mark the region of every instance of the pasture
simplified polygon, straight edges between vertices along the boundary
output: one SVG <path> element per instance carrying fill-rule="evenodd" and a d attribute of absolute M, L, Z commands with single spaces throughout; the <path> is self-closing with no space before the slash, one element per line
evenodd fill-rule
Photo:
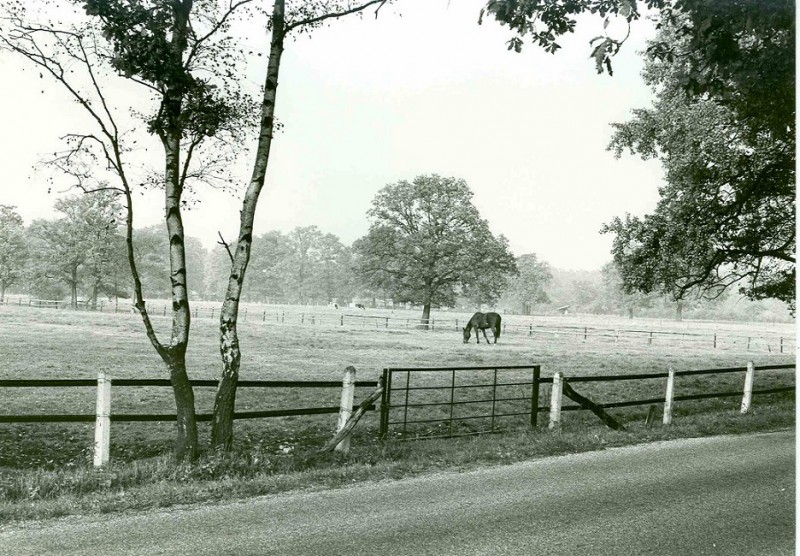
<path fill-rule="evenodd" d="M 333 309 L 328 307 L 248 306 L 248 319 L 240 322 L 243 380 L 340 380 L 345 367 L 352 364 L 358 371 L 357 380 L 377 380 L 385 367 L 541 365 L 543 378 L 559 371 L 568 377 L 608 374 L 641 373 L 743 366 L 749 361 L 762 365 L 794 363 L 794 326 L 785 324 L 684 322 L 592 316 L 527 317 L 508 315 L 502 319 L 508 327 L 496 345 L 462 344 L 461 328 L 472 313 L 434 312 L 435 330 L 418 330 L 418 311 Z M 0 305 L 0 379 L 94 378 L 100 368 L 113 378 L 165 378 L 164 368 L 146 338 L 138 314 L 72 311 Z M 78 466 L 91 463 L 92 425 L 88 424 L 0 424 L 0 467 L 15 469 Z M 320 445 L 332 434 L 336 420 L 334 414 L 237 421 L 237 442 L 278 454 Z M 96 396 L 93 388 L 16 388 L 3 391 L 3 414 L 59 413 L 92 414 Z M 172 423 L 116 423 L 112 426 L 111 460 L 132 461 L 170 452 Z M 239 389 L 237 412 L 338 405 L 339 391 L 332 389 Z M 219 365 L 217 320 L 204 316 L 199 306 L 186 361 L 192 379 L 217 379 Z M 171 413 L 174 409 L 170 388 L 118 388 L 113 391 L 112 413 Z M 663 381 L 579 384 L 579 392 L 600 403 L 663 396 Z M 742 374 L 689 377 L 676 386 L 681 394 L 709 391 L 741 390 Z M 735 397 L 681 403 L 675 410 L 676 422 L 684 415 L 736 410 L 740 401 Z M 372 411 L 358 425 L 352 449 L 376 440 L 378 415 Z M 793 373 L 764 371 L 757 375 L 756 389 L 794 385 Z M 563 426 L 572 429 L 597 425 L 597 418 L 587 412 L 571 412 L 563 418 Z M 195 388 L 198 413 L 209 413 L 213 405 L 214 388 Z M 625 423 L 644 421 L 646 406 L 612 411 Z M 794 403 L 792 393 L 756 397 L 754 409 L 774 403 Z M 170 320 L 156 314 L 153 321 L 161 334 L 168 334 Z M 631 334 L 588 334 L 588 329 L 627 331 Z M 650 339 L 647 334 L 632 334 L 648 330 L 672 333 Z M 777 351 L 777 338 L 784 337 L 784 354 Z M 208 424 L 200 424 L 201 438 L 207 438 Z M 709 343 L 712 333 L 720 340 L 716 349 Z M 356 403 L 368 393 L 363 389 L 356 392 Z M 540 405 L 546 404 L 548 394 L 543 390 Z"/>

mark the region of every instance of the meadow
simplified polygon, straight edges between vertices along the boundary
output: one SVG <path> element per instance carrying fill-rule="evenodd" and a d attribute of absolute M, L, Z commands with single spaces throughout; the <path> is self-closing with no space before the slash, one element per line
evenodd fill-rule
<path fill-rule="evenodd" d="M 718 434 L 794 426 L 794 392 L 755 396 L 751 416 L 739 416 L 740 398 L 734 397 L 676 403 L 673 427 L 644 428 L 648 406 L 610 410 L 626 426 L 627 432 L 609 431 L 588 411 L 565 412 L 559 433 L 546 431 L 547 413 L 539 413 L 540 428 L 481 438 L 410 442 L 378 442 L 378 412 L 368 413 L 356 428 L 344 472 L 340 455 L 318 456 L 315 451 L 334 433 L 336 415 L 305 416 L 237 421 L 234 456 L 223 464 L 210 453 L 192 470 L 177 471 L 168 465 L 174 424 L 168 423 L 113 423 L 111 431 L 112 479 L 91 469 L 93 425 L 76 423 L 0 424 L 0 490 L 11 505 L 0 508 L 0 516 L 18 516 L 23 502 L 69 498 L 70 502 L 23 515 L 58 515 L 83 506 L 71 497 L 107 492 L 106 503 L 92 502 L 89 507 L 119 509 L 118 494 L 147 484 L 159 491 L 122 507 L 147 507 L 309 486 L 309 479 L 287 479 L 301 472 L 317 477 L 311 483 L 339 484 L 362 474 L 367 478 L 403 475 L 446 466 L 488 463 L 686 435 Z M 674 321 L 576 315 L 537 317 L 507 316 L 508 328 L 496 345 L 464 343 L 454 320 L 467 321 L 468 313 L 435 312 L 436 330 L 386 326 L 387 316 L 394 323 L 419 320 L 418 311 L 333 309 L 326 307 L 250 306 L 240 326 L 243 380 L 340 380 L 347 365 L 357 368 L 357 380 L 377 380 L 385 367 L 541 365 L 543 378 L 559 371 L 568 377 L 717 368 L 794 363 L 794 326 L 783 324 Z M 113 378 L 167 378 L 161 363 L 144 334 L 138 314 L 75 311 L 0 305 L 0 379 L 95 378 L 100 369 Z M 93 414 L 95 401 L 94 388 L 9 388 L 2 391 L 3 414 Z M 338 405 L 340 392 L 335 389 L 241 389 L 237 398 L 237 412 Z M 216 319 L 200 315 L 193 319 L 187 365 L 192 379 L 216 379 L 220 368 Z M 112 413 L 174 413 L 171 389 L 153 387 L 113 388 Z M 575 384 L 576 390 L 599 403 L 664 396 L 663 380 Z M 676 395 L 742 389 L 743 373 L 686 377 L 676 384 Z M 794 371 L 758 371 L 755 389 L 794 385 Z M 211 413 L 215 388 L 196 387 L 197 412 Z M 176 497 L 176 486 L 198 479 L 206 486 Z M 160 334 L 168 335 L 170 318 L 154 316 Z M 619 335 L 584 334 L 585 329 L 623 330 Z M 623 331 L 675 332 L 649 340 L 647 336 Z M 560 330 L 554 334 L 525 333 L 533 327 Z M 208 439 L 208 424 L 200 423 L 201 442 Z M 549 393 L 543 385 L 539 406 L 546 405 Z M 362 388 L 356 391 L 356 403 L 371 390 Z M 784 354 L 775 349 L 779 337 L 784 337 Z M 709 337 L 718 334 L 718 348 L 712 348 Z M 232 477 L 244 478 L 232 487 Z"/>

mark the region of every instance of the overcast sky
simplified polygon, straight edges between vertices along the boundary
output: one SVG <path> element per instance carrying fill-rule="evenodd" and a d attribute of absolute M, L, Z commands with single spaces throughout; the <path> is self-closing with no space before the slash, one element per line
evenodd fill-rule
<path fill-rule="evenodd" d="M 626 156 L 617 161 L 606 149 L 611 133 L 610 123 L 627 120 L 633 108 L 648 106 L 652 95 L 641 81 L 641 49 L 653 31 L 650 22 L 635 23 L 630 38 L 614 61 L 615 76 L 595 74 L 588 41 L 603 32 L 601 18 L 583 18 L 575 35 L 561 41 L 563 48 L 553 56 L 528 44 L 520 55 L 505 49 L 510 33 L 490 19 L 477 26 L 478 13 L 485 0 L 398 0 L 394 11 L 384 9 L 377 20 L 371 16 L 340 21 L 286 44 L 278 93 L 277 116 L 285 126 L 273 146 L 266 188 L 257 211 L 256 234 L 314 224 L 349 244 L 368 231 L 366 213 L 376 192 L 386 184 L 428 173 L 464 178 L 474 193 L 473 201 L 495 234 L 505 234 L 515 255 L 533 252 L 553 266 L 568 269 L 597 269 L 610 259 L 611 237 L 598 234 L 601 224 L 627 212 L 642 215 L 654 209 L 662 176 L 659 163 Z M 0 106 L 2 169 L 0 204 L 16 205 L 27 224 L 34 218 L 52 218 L 56 192 L 49 194 L 42 174 L 31 170 L 43 153 L 58 149 L 58 136 L 78 125 L 86 129 L 86 119 L 56 87 L 44 87 L 36 71 L 21 71 L 22 62 L 0 54 Z M 202 202 L 185 215 L 186 232 L 213 247 L 219 230 L 229 241 L 237 235 L 239 202 L 235 196 L 206 189 L 198 194 Z M 152 225 L 163 219 L 163 197 L 155 192 L 136 199 L 136 226 Z M 252 29 L 245 43 L 258 48 L 265 34 Z M 245 185 L 250 168 L 242 167 L 237 174 Z M 255 75 L 246 77 L 256 83 L 261 79 Z"/>

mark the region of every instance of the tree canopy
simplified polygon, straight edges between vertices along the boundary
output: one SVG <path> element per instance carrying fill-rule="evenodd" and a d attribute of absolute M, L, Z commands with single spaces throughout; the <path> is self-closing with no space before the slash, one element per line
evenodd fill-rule
<path fill-rule="evenodd" d="M 505 276 L 516 271 L 515 261 L 503 236 L 495 237 L 471 201 L 472 193 L 464 180 L 434 175 L 420 175 L 410 182 L 404 180 L 386 186 L 376 196 L 368 213 L 371 223 L 369 233 L 354 244 L 359 274 L 376 288 L 387 290 L 395 301 L 423 304 L 423 324 L 429 317 L 431 306 L 452 306 L 459 290 L 479 290 L 487 301 L 496 300 L 505 288 Z M 489 274 L 496 280 L 485 280 Z"/>
<path fill-rule="evenodd" d="M 795 143 L 792 120 L 777 124 L 781 116 L 761 100 L 741 106 L 742 98 L 754 95 L 748 83 L 740 92 L 732 78 L 725 92 L 705 93 L 700 97 L 687 94 L 685 76 L 690 62 L 674 57 L 671 62 L 652 57 L 646 62 L 645 79 L 657 93 L 653 108 L 635 110 L 632 120 L 616 125 L 611 147 L 619 157 L 625 149 L 644 158 L 658 158 L 663 164 L 666 184 L 661 188 L 661 198 L 654 212 L 644 217 L 615 218 L 604 230 L 615 234 L 613 254 L 626 290 L 669 292 L 677 301 L 692 293 L 713 297 L 736 283 L 742 293 L 753 299 L 773 297 L 793 305 L 795 292 Z M 697 56 L 692 43 L 676 28 L 663 28 L 657 41 L 669 41 L 673 53 L 684 53 L 689 61 Z M 793 114 L 793 93 L 785 90 L 791 80 L 787 77 L 770 102 L 781 99 L 780 113 Z M 754 28 L 752 40 L 768 42 L 759 32 L 771 37 L 775 30 Z M 767 77 L 776 86 L 774 65 L 762 59 Z M 774 62 L 779 68 L 792 56 L 787 52 Z M 760 105 L 765 113 L 754 112 L 753 105 Z M 746 63 L 747 72 L 756 70 Z M 791 108 L 783 105 L 791 99 Z"/>

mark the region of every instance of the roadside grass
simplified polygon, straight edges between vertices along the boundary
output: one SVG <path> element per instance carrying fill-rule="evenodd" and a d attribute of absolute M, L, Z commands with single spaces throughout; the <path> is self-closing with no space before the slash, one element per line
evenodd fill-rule
<path fill-rule="evenodd" d="M 341 488 L 358 482 L 390 480 L 443 471 L 456 472 L 553 456 L 670 439 L 781 430 L 794 427 L 793 403 L 766 403 L 759 406 L 751 415 L 740 415 L 738 411 L 680 416 L 673 425 L 646 427 L 643 421 L 626 423 L 626 431 L 614 431 L 597 424 L 569 423 L 554 431 L 543 428 L 490 435 L 419 441 L 379 443 L 372 435 L 356 434 L 350 454 L 319 453 L 314 445 L 285 454 L 277 454 L 261 445 L 238 443 L 232 454 L 224 457 L 206 452 L 194 466 L 176 466 L 165 455 L 132 462 L 114 462 L 106 469 L 96 470 L 87 465 L 67 466 L 52 470 L 35 469 L 0 475 L 0 523 L 51 518 L 73 515 L 145 510 L 189 504 L 228 501 L 301 489 Z"/>
<path fill-rule="evenodd" d="M 440 470 L 459 470 L 613 446 L 682 437 L 741 433 L 794 427 L 795 419 L 794 393 L 755 396 L 751 415 L 740 416 L 736 397 L 676 403 L 673 425 L 644 428 L 648 407 L 619 408 L 610 411 L 628 430 L 611 432 L 586 411 L 564 412 L 562 429 L 553 432 L 541 427 L 547 413 L 539 413 L 539 429 L 513 429 L 504 434 L 442 440 L 377 442 L 377 412 L 368 413 L 355 429 L 350 455 L 318 454 L 318 449 L 333 434 L 335 415 L 237 421 L 233 453 L 224 458 L 206 451 L 193 467 L 175 467 L 170 460 L 174 423 L 112 423 L 111 465 L 102 471 L 92 469 L 92 424 L 0 424 L 0 521 L 54 517 L 71 514 L 134 510 L 247 497 L 296 489 L 344 486 L 355 481 L 391 479 Z M 462 344 L 458 330 L 425 331 L 326 325 L 277 324 L 252 319 L 241 324 L 242 380 L 340 380 L 345 366 L 356 366 L 359 380 L 376 380 L 384 367 L 503 365 L 541 364 L 543 377 L 559 371 L 569 376 L 624 374 L 744 366 L 749 360 L 761 365 L 794 363 L 793 354 L 762 350 L 747 351 L 744 344 L 721 344 L 718 349 L 688 341 L 615 341 L 569 334 L 544 338 L 509 332 L 495 345 Z M 0 375 L 1 379 L 94 378 L 100 368 L 115 378 L 165 378 L 160 361 L 145 337 L 137 314 L 91 313 L 0 306 Z M 95 399 L 94 388 L 17 388 L 2 390 L 3 414 L 69 413 L 93 414 Z M 237 397 L 237 411 L 338 406 L 338 389 L 241 389 Z M 195 318 L 187 363 L 191 378 L 216 379 L 219 372 L 217 322 Z M 663 397 L 663 380 L 575 383 L 574 388 L 597 403 Z M 170 388 L 113 388 L 112 413 L 168 413 L 175 410 Z M 681 377 L 676 384 L 676 395 L 716 391 L 742 391 L 743 373 Z M 746 336 L 789 334 L 785 326 L 720 322 L 720 329 Z M 758 371 L 755 389 L 794 385 L 793 371 Z M 209 413 L 213 404 L 214 388 L 195 388 L 198 412 Z M 658 322 L 658 326 L 691 330 L 693 323 Z M 169 318 L 153 318 L 161 333 L 168 334 Z M 201 441 L 207 446 L 208 424 L 200 424 Z M 589 319 L 576 318 L 558 320 L 559 324 L 584 323 Z M 543 388 L 538 406 L 546 406 L 550 390 Z M 711 323 L 697 323 L 697 330 L 716 331 Z M 358 389 L 355 403 L 368 394 L 368 389 Z M 644 329 L 657 323 L 643 320 L 635 324 Z"/>

